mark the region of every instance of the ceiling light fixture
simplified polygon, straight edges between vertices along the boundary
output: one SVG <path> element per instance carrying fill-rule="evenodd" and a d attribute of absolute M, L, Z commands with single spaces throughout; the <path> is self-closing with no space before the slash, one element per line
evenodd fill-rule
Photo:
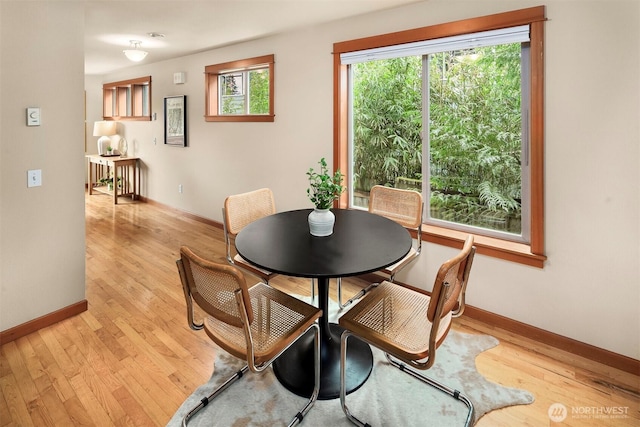
<path fill-rule="evenodd" d="M 143 60 L 147 56 L 148 52 L 139 49 L 140 41 L 134 40 L 130 40 L 130 42 L 132 49 L 128 49 L 123 51 L 126 57 L 130 60 L 134 62 L 138 62 Z"/>

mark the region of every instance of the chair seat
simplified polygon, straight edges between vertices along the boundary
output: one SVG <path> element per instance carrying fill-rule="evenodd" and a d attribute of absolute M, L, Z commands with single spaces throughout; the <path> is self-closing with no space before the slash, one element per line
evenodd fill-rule
<path fill-rule="evenodd" d="M 399 261 L 381 270 L 381 271 L 389 275 L 393 275 L 407 264 L 414 260 L 420 253 L 413 247 L 411 247 L 410 251 Z"/>
<path fill-rule="evenodd" d="M 431 324 L 426 315 L 430 300 L 430 296 L 401 286 L 385 280 L 367 294 L 348 311 L 339 318 L 339 324 L 374 345 L 402 359 L 409 360 L 420 360 L 429 356 L 429 332 L 431 328 Z M 452 315 L 448 314 L 441 320 L 436 338 L 437 346 L 443 341 L 451 326 Z"/>
<path fill-rule="evenodd" d="M 252 308 L 255 316 L 250 328 L 253 342 L 255 360 L 258 365 L 273 358 L 293 341 L 298 338 L 300 333 L 310 327 L 321 315 L 322 311 L 300 300 L 278 291 L 263 283 L 258 283 L 249 289 Z M 238 358 L 247 359 L 246 351 L 247 344 L 242 327 L 235 327 L 209 317 L 204 319 L 204 329 L 211 339 L 226 351 Z"/>

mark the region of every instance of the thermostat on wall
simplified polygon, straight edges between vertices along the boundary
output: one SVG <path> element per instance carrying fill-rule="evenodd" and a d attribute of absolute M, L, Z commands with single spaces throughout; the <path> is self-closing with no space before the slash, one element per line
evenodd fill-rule
<path fill-rule="evenodd" d="M 40 108 L 32 107 L 28 107 L 26 113 L 27 111 L 27 126 L 39 126 L 40 124 Z"/>
<path fill-rule="evenodd" d="M 185 72 L 177 72 L 173 74 L 173 80 L 174 84 L 184 84 L 186 80 L 185 76 Z"/>

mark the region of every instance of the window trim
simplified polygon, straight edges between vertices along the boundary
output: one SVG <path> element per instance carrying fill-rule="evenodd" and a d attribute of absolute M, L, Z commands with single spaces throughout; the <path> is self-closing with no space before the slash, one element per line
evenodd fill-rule
<path fill-rule="evenodd" d="M 143 77 L 103 84 L 103 119 L 107 121 L 151 121 L 152 81 L 151 75 Z M 148 86 L 148 95 L 147 106 L 149 114 L 142 116 L 142 108 L 144 104 L 144 93 L 142 86 Z"/>
<path fill-rule="evenodd" d="M 543 52 L 545 5 L 530 8 L 408 30 L 341 42 L 333 43 L 334 67 L 334 149 L 333 160 L 334 168 L 344 171 L 350 171 L 348 128 L 349 124 L 348 107 L 348 66 L 341 64 L 340 54 L 349 52 L 421 41 L 438 38 L 522 25 L 530 25 L 530 148 L 530 244 L 523 244 L 496 238 L 476 235 L 476 244 L 478 253 L 535 267 L 542 268 L 546 259 L 544 252 L 544 59 Z M 460 247 L 468 233 L 431 225 L 424 225 L 423 240 L 452 247 Z M 338 202 L 339 207 L 348 207 L 349 194 L 343 194 Z"/>
<path fill-rule="evenodd" d="M 275 118 L 274 109 L 274 100 L 275 94 L 274 83 L 275 79 L 274 64 L 275 55 L 271 54 L 252 58 L 205 66 L 205 121 L 210 122 L 274 122 Z M 245 71 L 259 65 L 268 65 L 269 73 L 269 114 L 253 115 L 222 115 L 218 114 L 219 109 L 218 100 L 218 76 L 235 70 Z"/>

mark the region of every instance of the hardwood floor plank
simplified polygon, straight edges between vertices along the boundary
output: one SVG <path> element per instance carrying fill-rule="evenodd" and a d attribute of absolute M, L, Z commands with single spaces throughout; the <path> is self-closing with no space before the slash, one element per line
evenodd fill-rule
<path fill-rule="evenodd" d="M 105 345 L 90 328 L 86 327 L 82 319 L 78 319 L 78 325 L 75 329 L 79 332 L 79 336 L 88 344 L 81 350 L 87 365 L 91 367 L 92 370 L 111 391 L 121 386 L 113 374 L 114 372 L 113 367 L 118 365 L 119 359 L 113 355 L 111 348 Z"/>
<path fill-rule="evenodd" d="M 34 419 L 34 424 L 39 425 L 55 426 L 72 425 L 72 422 L 64 406 L 60 405 L 60 401 L 56 391 L 53 387 L 51 387 L 44 390 L 41 394 L 41 403 L 37 409 L 41 419 L 40 421 Z M 32 402 L 30 410 L 33 419 L 35 410 Z"/>
<path fill-rule="evenodd" d="M 132 359 L 132 358 L 128 358 L 122 361 L 123 368 L 118 372 L 123 384 L 156 425 L 164 425 L 170 418 L 177 408 L 174 402 L 169 402 L 164 396 L 163 390 L 153 380 L 152 375 L 139 365 Z"/>
<path fill-rule="evenodd" d="M 216 348 L 203 331 L 193 331 L 187 326 L 185 302 L 175 263 L 180 245 L 187 244 L 198 252 L 219 262 L 226 262 L 222 229 L 183 213 L 150 203 L 124 203 L 114 206 L 110 197 L 86 196 L 86 296 L 88 311 L 0 346 L 0 427 L 53 425 L 60 426 L 164 426 L 187 396 L 211 377 Z M 463 316 L 454 322 L 454 329 L 464 332 L 490 334 L 500 341 L 499 345 L 479 355 L 475 362 L 479 371 L 489 380 L 510 387 L 524 388 L 534 394 L 536 401 L 530 405 L 518 405 L 491 412 L 480 419 L 476 427 L 551 426 L 574 427 L 623 427 L 640 425 L 640 377 L 615 369 Z M 290 293 L 309 295 L 309 279 L 278 276 L 270 284 Z M 569 411 L 563 423 L 553 423 L 548 416 L 549 406 L 562 403 Z M 345 296 L 350 296 L 368 283 L 358 278 L 345 278 L 343 282 Z M 584 411 L 606 411 L 612 408 L 627 410 L 623 418 L 602 417 Z M 335 284 L 332 280 L 329 297 L 336 299 Z M 247 282 L 255 283 L 257 278 L 247 275 Z"/>
<path fill-rule="evenodd" d="M 24 361 L 26 369 L 27 369 L 31 378 L 34 382 L 39 393 L 42 391 L 42 387 L 37 384 L 38 380 L 44 376 L 45 372 L 40 359 L 38 357 L 29 340 L 25 338 L 26 339 L 20 339 L 16 341 L 16 344 Z M 46 383 L 49 383 L 48 379 Z"/>
<path fill-rule="evenodd" d="M 93 393 L 91 389 L 85 380 L 85 375 L 81 374 L 77 374 L 69 380 L 76 391 L 76 396 L 91 420 L 91 425 L 99 425 L 103 426 L 113 425 L 114 423 L 105 410 L 98 399 Z"/>
<path fill-rule="evenodd" d="M 141 335 L 128 323 L 121 319 L 117 319 L 116 324 L 124 332 L 126 337 L 129 341 L 129 349 L 134 349 L 134 352 L 130 353 L 139 362 L 145 363 L 144 369 L 148 371 L 155 376 L 168 376 L 175 372 L 175 368 L 160 355 L 147 340 L 146 334 Z"/>
<path fill-rule="evenodd" d="M 37 399 L 29 403 L 29 410 L 30 416 L 35 426 L 49 426 L 53 427 L 56 425 L 56 421 L 51 416 L 56 414 L 50 414 L 41 398 Z"/>
<path fill-rule="evenodd" d="M 0 390 L 2 391 L 2 395 L 6 403 L 7 412 L 6 413 L 6 418 L 12 421 L 15 425 L 24 426 L 34 426 L 34 425 L 27 406 L 27 402 L 21 394 L 15 375 L 11 374 L 1 377 L 0 378 Z M 3 351 L 5 346 L 12 344 L 10 343 L 3 345 Z M 1 418 L 5 418 L 4 412 Z M 7 353 L 3 352 L 3 356 Z"/>
<path fill-rule="evenodd" d="M 155 424 L 151 418 L 145 413 L 144 409 L 124 386 L 122 386 L 114 391 L 114 396 L 123 408 L 126 414 L 124 417 L 115 423 L 119 426 L 123 425 L 130 426 L 128 425 L 139 426 L 150 426 Z"/>
<path fill-rule="evenodd" d="M 71 420 L 69 425 L 78 426 L 92 426 L 96 425 L 90 416 L 89 412 L 85 406 L 81 402 L 78 396 L 74 395 L 73 397 L 63 402 L 63 406 L 70 420 Z"/>
<path fill-rule="evenodd" d="M 75 393 L 63 371 L 62 371 L 50 352 L 46 344 L 38 333 L 33 333 L 25 338 L 28 338 L 34 350 L 37 354 L 43 368 L 43 373 L 48 379 L 48 381 L 55 390 L 57 395 L 60 400 L 65 401 L 75 395 Z"/>
<path fill-rule="evenodd" d="M 4 391 L 2 389 L 2 378 L 5 376 L 0 375 L 0 415 L 0 427 L 6 426 L 11 422 L 11 418 L 9 416 L 10 410 L 4 395 Z"/>
<path fill-rule="evenodd" d="M 59 329 L 60 324 L 45 328 L 37 332 L 45 343 L 50 353 L 67 378 L 71 378 L 78 373 L 78 368 L 69 357 L 65 350 L 60 344 L 57 338 L 65 339 L 65 335 L 60 333 L 55 333 L 56 327 Z"/>
<path fill-rule="evenodd" d="M 27 339 L 23 337 L 13 342 L 14 345 L 8 347 L 5 352 L 6 359 L 15 379 L 15 382 L 19 388 L 20 394 L 26 402 L 30 402 L 38 398 L 38 391 L 29 373 L 27 365 L 24 360 L 20 351 L 21 342 L 25 341 Z"/>

